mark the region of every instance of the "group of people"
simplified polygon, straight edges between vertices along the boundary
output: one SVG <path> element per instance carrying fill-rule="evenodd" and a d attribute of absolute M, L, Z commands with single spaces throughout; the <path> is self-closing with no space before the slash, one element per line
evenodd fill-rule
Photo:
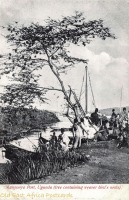
<path fill-rule="evenodd" d="M 115 112 L 115 109 L 112 109 L 112 113 L 110 121 L 110 126 L 112 126 L 114 128 L 118 128 L 118 126 L 123 126 L 121 127 L 126 128 L 127 124 L 128 124 L 129 116 L 129 112 L 127 112 L 125 107 L 124 107 L 122 112 L 119 114 L 120 113 L 116 114 Z"/>
<path fill-rule="evenodd" d="M 64 130 L 62 127 L 61 130 L 61 135 L 60 133 L 57 139 L 57 135 L 56 137 L 55 133 L 54 131 L 50 141 L 50 145 L 51 145 L 56 148 L 60 148 L 59 147 L 65 150 L 67 150 L 71 147 L 72 148 L 77 148 L 81 146 L 82 140 L 82 139 L 86 139 L 88 142 L 88 139 L 94 139 L 95 134 L 98 130 L 98 127 L 94 124 L 92 122 L 89 117 L 80 118 L 78 117 L 74 119 L 73 126 L 67 130 Z"/>
<path fill-rule="evenodd" d="M 49 149 L 53 149 L 54 150 L 58 149 L 58 150 L 62 149 L 62 150 L 66 151 L 70 148 L 74 148 L 75 149 L 81 146 L 82 140 L 84 137 L 86 140 L 90 139 L 94 139 L 95 134 L 98 130 L 97 126 L 93 125 L 91 121 L 86 117 L 83 118 L 75 118 L 72 127 L 66 130 L 63 128 L 61 128 L 60 133 L 58 136 L 58 138 L 54 131 L 52 135 L 51 134 L 51 138 L 49 141 L 42 139 L 41 134 L 39 140 L 42 150 L 44 150 L 44 145 L 45 147 L 47 143 L 49 145 Z"/>
<path fill-rule="evenodd" d="M 129 128 L 128 130 L 129 126 L 129 111 L 127 112 L 125 107 L 124 107 L 122 112 L 119 114 L 120 113 L 116 114 L 115 109 L 112 109 L 112 114 L 110 120 L 110 126 L 113 130 L 114 134 L 115 132 L 118 140 L 118 142 L 117 147 L 122 148 L 120 147 L 124 146 L 128 147 L 128 134 Z"/>
<path fill-rule="evenodd" d="M 54 130 L 51 136 L 50 140 L 47 140 L 41 136 L 41 133 L 39 139 L 39 145 L 41 153 L 43 151 L 48 151 L 48 149 L 51 150 L 59 150 L 63 149 L 64 150 L 68 149 L 68 144 L 69 146 L 70 139 L 66 133 L 65 135 L 65 131 L 64 128 L 61 128 L 60 133 L 58 136 L 58 138 L 55 132 Z"/>
<path fill-rule="evenodd" d="M 124 128 L 126 128 L 128 123 L 129 123 L 129 111 L 127 112 L 125 107 L 124 107 L 122 112 L 119 114 L 118 112 L 116 115 L 115 109 L 112 109 L 111 119 L 110 117 L 109 123 L 110 127 L 115 128 L 119 128 L 121 126 Z M 90 118 L 93 124 L 95 124 L 97 126 L 101 126 L 105 123 L 103 122 L 107 123 L 109 121 L 106 118 L 104 120 L 104 116 L 100 114 L 97 107 L 95 110 L 96 111 L 92 113 Z"/>
<path fill-rule="evenodd" d="M 108 121 L 105 117 L 105 120 L 102 115 L 99 112 L 97 107 L 93 113 L 92 113 L 90 117 L 86 117 L 80 118 L 78 117 L 74 119 L 73 125 L 69 130 L 65 130 L 62 128 L 61 127 L 60 133 L 58 137 L 56 135 L 54 131 L 49 142 L 49 147 L 51 147 L 51 149 L 59 149 L 68 150 L 71 144 L 72 149 L 73 148 L 77 148 L 81 146 L 82 140 L 82 139 L 86 139 L 87 141 L 91 139 L 94 140 L 98 140 L 99 137 L 101 141 L 102 140 L 106 140 L 107 138 L 106 136 L 105 139 L 103 133 L 107 133 L 104 135 L 108 136 L 108 127 L 107 129 L 106 124 Z M 124 124 L 128 124 L 128 114 L 125 107 L 124 109 L 123 107 L 123 111 L 121 114 L 117 114 L 115 113 L 115 109 L 112 109 L 112 112 L 111 117 L 109 121 L 110 127 L 112 127 L 112 129 L 118 128 L 119 129 L 121 128 L 120 132 L 121 133 L 124 128 L 123 129 L 120 127 L 124 127 L 126 128 L 126 125 Z M 45 141 L 46 143 L 49 141 Z M 68 134 L 71 133 L 73 133 L 72 134 Z M 73 136 L 71 137 L 70 135 L 71 135 Z"/>
<path fill-rule="evenodd" d="M 61 131 L 61 135 L 60 133 L 58 137 L 57 137 L 55 132 L 54 130 L 52 137 L 51 135 L 50 143 L 51 149 L 56 149 L 61 150 L 63 145 L 66 145 L 66 141 L 64 139 L 64 130 L 62 127 L 60 131 Z"/>

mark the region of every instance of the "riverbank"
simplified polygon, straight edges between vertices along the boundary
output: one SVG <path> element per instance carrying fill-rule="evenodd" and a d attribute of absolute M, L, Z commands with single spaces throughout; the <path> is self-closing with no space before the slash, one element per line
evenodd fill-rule
<path fill-rule="evenodd" d="M 92 142 L 87 146 L 86 144 L 82 144 L 81 148 L 76 151 L 79 151 L 85 155 L 90 155 L 90 160 L 85 164 L 72 167 L 69 167 L 63 170 L 58 173 L 52 173 L 51 176 L 45 176 L 45 178 L 40 178 L 42 179 L 34 180 L 27 183 L 32 184 L 74 184 L 78 184 L 82 183 L 86 184 L 95 183 L 106 183 L 128 183 L 129 179 L 129 174 L 128 170 L 129 162 L 128 158 L 129 156 L 129 148 L 124 148 L 118 149 L 115 140 L 110 141 L 97 142 L 97 143 Z M 19 140 L 14 142 L 16 146 L 22 147 L 22 146 L 28 150 L 32 150 L 33 146 L 37 146 L 38 144 L 38 134 L 36 133 L 27 138 L 23 138 Z M 55 124 L 54 123 L 52 127 L 50 126 L 45 132 L 43 131 L 41 135 L 47 139 L 49 139 L 51 133 L 52 128 L 69 127 L 71 126 L 70 122 L 66 120 L 67 121 L 60 122 Z"/>
<path fill-rule="evenodd" d="M 114 141 L 109 141 L 107 142 L 100 142 L 95 146 L 91 146 L 87 147 L 86 144 L 83 144 L 80 150 L 82 152 L 90 155 L 90 161 L 89 161 L 85 164 L 72 168 L 67 168 L 66 170 L 62 171 L 61 171 L 57 174 L 53 174 L 44 179 L 35 180 L 28 183 L 31 184 L 128 184 L 129 182 L 129 172 L 128 168 L 129 164 L 129 148 L 124 148 L 118 149 Z"/>
<path fill-rule="evenodd" d="M 27 136 L 33 134 L 33 131 L 43 130 L 44 129 L 50 124 L 56 123 L 60 121 L 56 115 L 55 113 L 48 111 L 44 110 L 21 108 L 23 109 L 19 108 L 5 107 L 7 108 L 1 108 L 1 114 L 0 112 L 1 117 L 0 126 L 0 146 L 1 148 L 2 141 L 5 136 L 8 141 L 18 140 L 19 139 Z"/>
<path fill-rule="evenodd" d="M 81 149 L 77 150 L 86 155 L 89 155 L 90 159 L 88 162 L 81 164 L 74 165 L 74 167 L 66 167 L 68 168 L 62 170 L 57 173 L 53 173 L 50 175 L 40 179 L 30 181 L 25 184 L 128 184 L 129 180 L 129 172 L 128 168 L 129 164 L 129 148 L 123 148 L 119 149 L 116 147 L 116 143 L 113 139 L 112 141 L 100 142 L 94 143 L 90 143 L 88 147 L 86 144 L 82 144 Z M 0 173 L 1 175 L 4 171 L 6 164 L 1 162 L 0 167 Z"/>
<path fill-rule="evenodd" d="M 67 127 L 65 128 L 71 127 L 71 124 L 67 118 L 65 117 L 63 122 L 60 122 L 62 121 L 56 123 L 50 124 L 49 124 L 45 130 L 40 129 L 36 129 L 30 132 L 30 134 L 27 134 L 22 137 L 18 137 L 20 138 L 14 140 L 11 142 L 10 143 L 20 148 L 30 151 L 34 151 L 36 146 L 37 149 L 38 147 L 38 142 L 39 136 L 39 132 L 43 134 L 41 135 L 48 140 L 51 138 L 51 134 L 52 134 L 51 130 L 63 127 Z M 6 160 L 2 155 L 2 149 L 4 148 L 0 147 L 0 163 L 5 163 L 6 161 Z M 57 133 L 58 134 L 61 132 Z"/>

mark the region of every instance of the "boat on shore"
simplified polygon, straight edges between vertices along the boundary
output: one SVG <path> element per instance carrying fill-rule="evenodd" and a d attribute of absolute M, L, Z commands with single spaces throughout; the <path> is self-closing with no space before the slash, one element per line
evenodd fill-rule
<path fill-rule="evenodd" d="M 23 157 L 30 157 L 34 159 L 35 160 L 39 158 L 40 156 L 41 158 L 41 155 L 38 151 L 36 152 L 23 149 L 12 144 L 8 143 L 9 144 L 4 145 L 5 158 L 11 160 L 11 161 L 15 161 L 20 158 Z"/>

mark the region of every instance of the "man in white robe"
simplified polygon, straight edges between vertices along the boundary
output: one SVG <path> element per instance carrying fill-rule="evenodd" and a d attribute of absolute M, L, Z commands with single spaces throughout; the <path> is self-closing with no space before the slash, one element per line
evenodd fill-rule
<path fill-rule="evenodd" d="M 74 121 L 73 129 L 74 135 L 74 143 L 73 147 L 76 148 L 81 146 L 81 141 L 83 137 L 83 132 L 81 126 L 80 128 L 80 124 L 76 118 Z"/>

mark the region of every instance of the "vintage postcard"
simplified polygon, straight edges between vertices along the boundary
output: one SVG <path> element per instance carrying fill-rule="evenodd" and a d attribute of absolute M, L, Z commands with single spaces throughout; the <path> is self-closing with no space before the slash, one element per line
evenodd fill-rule
<path fill-rule="evenodd" d="M 129 19 L 129 0 L 12 0 L 0 0 L 0 190 L 0 200 L 27 199 L 52 199 L 56 200 L 60 199 L 81 200 L 128 200 L 129 192 L 129 81 L 129 27 L 128 23 Z"/>

